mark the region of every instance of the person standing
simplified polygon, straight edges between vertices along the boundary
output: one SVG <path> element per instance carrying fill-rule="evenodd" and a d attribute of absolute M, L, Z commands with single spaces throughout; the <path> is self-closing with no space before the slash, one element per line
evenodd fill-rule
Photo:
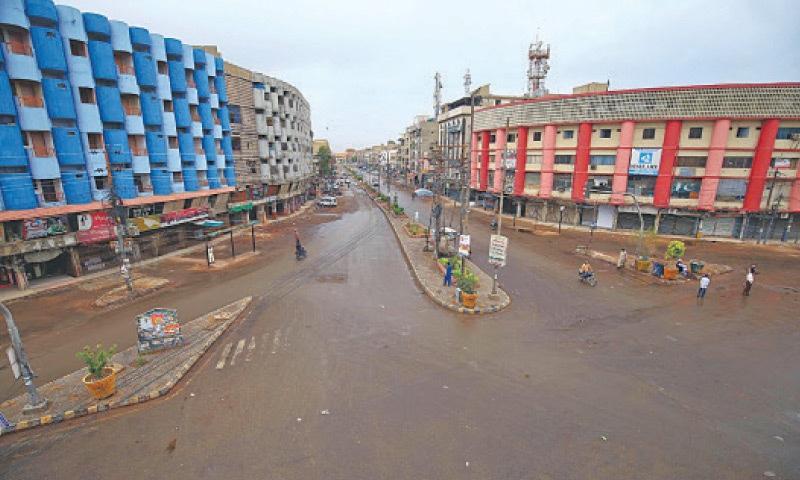
<path fill-rule="evenodd" d="M 708 274 L 704 274 L 704 275 L 700 280 L 700 285 L 697 294 L 697 298 L 701 301 L 705 297 L 708 287 L 710 283 L 710 279 Z"/>
<path fill-rule="evenodd" d="M 443 281 L 444 286 L 452 286 L 452 273 L 453 267 L 452 263 L 448 263 L 446 267 L 446 270 L 444 278 L 444 283 Z"/>
<path fill-rule="evenodd" d="M 627 260 L 627 253 L 625 248 L 622 248 L 620 252 L 619 257 L 617 262 L 617 266 L 618 270 L 624 268 L 626 264 Z"/>
<path fill-rule="evenodd" d="M 742 295 L 747 296 L 749 296 L 750 290 L 752 286 L 754 281 L 754 277 L 752 269 L 749 269 L 747 272 L 743 287 Z"/>

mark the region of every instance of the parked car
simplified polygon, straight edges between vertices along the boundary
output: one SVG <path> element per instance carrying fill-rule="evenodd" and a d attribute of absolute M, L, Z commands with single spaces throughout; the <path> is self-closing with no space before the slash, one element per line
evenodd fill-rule
<path fill-rule="evenodd" d="M 325 196 L 325 197 L 320 198 L 317 203 L 319 206 L 324 207 L 335 207 L 338 205 L 338 201 L 336 197 L 329 196 Z"/>
<path fill-rule="evenodd" d="M 416 189 L 414 193 L 419 197 L 433 197 L 434 193 L 430 190 L 426 189 Z"/>

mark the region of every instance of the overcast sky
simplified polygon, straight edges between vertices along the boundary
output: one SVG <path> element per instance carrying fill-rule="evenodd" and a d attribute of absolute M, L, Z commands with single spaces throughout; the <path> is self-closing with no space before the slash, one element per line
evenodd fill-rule
<path fill-rule="evenodd" d="M 540 39 L 551 46 L 550 70 L 545 84 L 551 93 L 571 93 L 573 87 L 591 82 L 610 82 L 611 90 L 668 86 L 756 82 L 800 82 L 800 0 L 501 0 L 496 2 L 481 0 L 281 0 L 55 0 L 87 12 L 93 12 L 191 44 L 216 44 L 225 60 L 283 80 L 297 87 L 310 103 L 315 139 L 328 139 L 334 151 L 367 147 L 397 139 L 419 114 L 433 116 L 434 72 L 443 74 L 443 103 L 464 96 L 464 73 L 470 69 L 473 89 L 489 83 L 493 94 L 522 95 L 527 89 L 528 49 L 539 31 Z"/>

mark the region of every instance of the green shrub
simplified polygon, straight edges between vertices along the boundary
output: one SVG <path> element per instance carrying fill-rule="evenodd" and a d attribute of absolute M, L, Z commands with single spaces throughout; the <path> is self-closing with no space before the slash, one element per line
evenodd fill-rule
<path fill-rule="evenodd" d="M 77 356 L 83 360 L 86 363 L 89 373 L 93 374 L 98 377 L 102 378 L 103 374 L 103 370 L 115 352 L 116 345 L 111 346 L 108 350 L 104 350 L 99 343 L 93 351 L 88 345 L 84 347 L 83 351 L 77 353 Z"/>

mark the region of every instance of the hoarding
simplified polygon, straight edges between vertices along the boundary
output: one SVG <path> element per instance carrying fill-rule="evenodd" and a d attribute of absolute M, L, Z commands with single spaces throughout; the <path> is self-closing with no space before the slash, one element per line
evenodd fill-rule
<path fill-rule="evenodd" d="M 506 255 L 508 244 L 508 237 L 500 235 L 491 235 L 489 253 L 489 263 L 496 266 L 501 267 L 506 266 Z"/>
<path fill-rule="evenodd" d="M 91 213 L 78 215 L 78 228 L 77 237 L 79 242 L 85 244 L 96 243 L 106 241 L 114 237 L 114 224 L 110 215 L 106 212 L 95 212 Z"/>
<path fill-rule="evenodd" d="M 657 176 L 659 172 L 662 149 L 645 149 L 633 148 L 631 158 L 628 175 L 642 175 Z"/>

